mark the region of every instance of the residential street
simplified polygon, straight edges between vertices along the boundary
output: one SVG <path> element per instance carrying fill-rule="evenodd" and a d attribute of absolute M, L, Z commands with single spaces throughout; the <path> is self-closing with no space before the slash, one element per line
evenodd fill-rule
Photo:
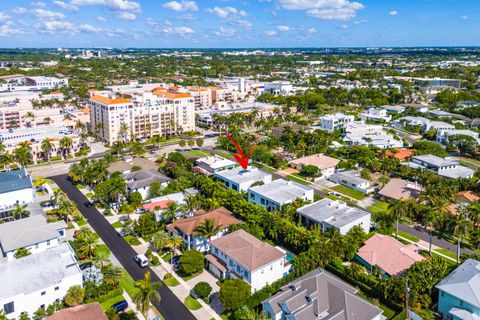
<path fill-rule="evenodd" d="M 50 177 L 68 196 L 73 201 L 77 204 L 80 211 L 92 227 L 98 234 L 118 260 L 131 276 L 135 280 L 143 279 L 143 275 L 147 270 L 151 270 L 152 281 L 161 281 L 157 275 L 149 268 L 141 269 L 133 259 L 136 253 L 133 248 L 124 241 L 110 224 L 95 207 L 86 208 L 84 204 L 87 199 L 74 185 L 67 180 L 67 175 L 63 174 Z M 195 319 L 192 313 L 184 306 L 183 302 L 177 299 L 168 286 L 164 285 L 159 290 L 161 298 L 160 303 L 153 299 L 152 303 L 166 320 L 191 320 Z"/>

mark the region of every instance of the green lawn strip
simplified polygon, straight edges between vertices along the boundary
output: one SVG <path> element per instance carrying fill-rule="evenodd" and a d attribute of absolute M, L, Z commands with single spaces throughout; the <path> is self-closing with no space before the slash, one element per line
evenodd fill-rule
<path fill-rule="evenodd" d="M 398 231 L 398 235 L 415 243 L 417 243 L 421 240 L 420 239 L 408 233 L 404 232 L 400 230 Z"/>
<path fill-rule="evenodd" d="M 233 156 L 228 152 L 223 150 L 216 149 L 215 151 L 214 149 L 214 153 L 228 159 L 229 159 Z"/>
<path fill-rule="evenodd" d="M 187 275 L 180 273 L 182 272 L 177 272 L 178 275 L 185 281 L 187 281 L 194 278 L 195 277 L 199 275 L 204 271 L 202 270 L 199 272 L 195 273 L 191 275 Z"/>
<path fill-rule="evenodd" d="M 433 250 L 434 252 L 442 254 L 456 260 L 457 259 L 457 255 L 454 253 L 450 251 L 445 249 L 439 248 L 440 249 L 435 249 Z"/>
<path fill-rule="evenodd" d="M 259 163 L 254 163 L 255 166 L 259 167 L 264 170 L 271 173 L 276 173 L 277 171 L 277 170 L 273 168 L 263 164 Z"/>
<path fill-rule="evenodd" d="M 122 271 L 123 272 L 123 276 L 120 282 L 120 284 L 131 298 L 138 289 L 135 288 L 134 283 L 135 283 L 133 279 L 124 268 Z"/>
<path fill-rule="evenodd" d="M 137 237 L 129 235 L 128 235 L 124 237 L 123 237 L 125 241 L 129 244 L 134 246 L 138 245 L 142 244 L 141 243 Z"/>
<path fill-rule="evenodd" d="M 329 188 L 340 193 L 355 199 L 357 200 L 361 200 L 365 198 L 366 196 L 365 194 L 361 193 L 361 192 L 347 187 L 342 185 L 339 185 Z"/>
<path fill-rule="evenodd" d="M 464 165 L 471 168 L 475 170 L 479 168 L 480 166 L 480 161 L 476 160 L 477 159 L 473 159 L 462 157 L 460 157 L 459 160 L 460 160 L 460 164 Z"/>
<path fill-rule="evenodd" d="M 121 301 L 125 299 L 124 298 L 123 295 L 119 295 L 115 297 L 104 302 L 100 304 L 102 308 L 105 312 L 111 309 L 112 305 Z"/>
<path fill-rule="evenodd" d="M 114 222 L 111 226 L 114 228 L 121 228 L 123 227 L 123 223 L 121 221 L 118 221 Z"/>
<path fill-rule="evenodd" d="M 387 211 L 388 211 L 388 203 L 383 201 L 377 201 L 367 208 L 370 211 L 374 213 L 378 212 Z"/>
<path fill-rule="evenodd" d="M 170 287 L 174 287 L 180 285 L 180 283 L 176 278 L 172 276 L 173 277 L 167 278 L 169 279 L 164 279 L 163 281 L 166 285 Z"/>
<path fill-rule="evenodd" d="M 289 175 L 285 177 L 288 180 L 294 181 L 301 184 L 306 186 L 310 185 L 310 183 L 294 175 Z"/>
<path fill-rule="evenodd" d="M 194 297 L 188 296 L 187 296 L 184 301 L 185 306 L 189 309 L 192 310 L 197 310 L 203 307 L 201 305 L 196 299 L 192 298 Z"/>
<path fill-rule="evenodd" d="M 87 223 L 88 222 L 84 219 L 83 219 L 76 221 L 77 225 L 81 227 L 86 225 Z"/>
<path fill-rule="evenodd" d="M 188 154 L 194 156 L 204 157 L 209 156 L 212 154 L 201 150 L 190 150 L 185 152 Z"/>

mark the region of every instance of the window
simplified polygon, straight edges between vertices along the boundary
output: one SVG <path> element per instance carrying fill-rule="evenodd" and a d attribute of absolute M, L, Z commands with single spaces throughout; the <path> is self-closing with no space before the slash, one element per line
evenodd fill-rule
<path fill-rule="evenodd" d="M 39 244 L 35 244 L 35 249 L 38 249 L 39 248 Z"/>
<path fill-rule="evenodd" d="M 50 244 L 50 240 L 47 240 L 47 246 L 51 245 Z"/>
<path fill-rule="evenodd" d="M 59 289 L 59 286 L 57 286 L 53 289 L 56 291 L 60 290 Z"/>
<path fill-rule="evenodd" d="M 265 204 L 265 199 L 263 198 L 261 198 L 261 204 L 265 205 L 263 204 Z"/>
<path fill-rule="evenodd" d="M 46 291 L 42 291 L 44 292 L 41 292 L 41 296 L 45 295 L 46 293 Z"/>
<path fill-rule="evenodd" d="M 15 311 L 14 306 L 14 302 L 9 302 L 11 303 L 4 304 L 4 310 L 6 314 L 9 314 L 14 312 Z"/>

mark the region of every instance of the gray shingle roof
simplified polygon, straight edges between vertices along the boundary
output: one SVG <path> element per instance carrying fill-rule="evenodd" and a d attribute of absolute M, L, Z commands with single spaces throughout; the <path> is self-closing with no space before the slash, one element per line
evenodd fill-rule
<path fill-rule="evenodd" d="M 59 284 L 65 277 L 77 275 L 81 278 L 81 272 L 76 261 L 71 248 L 67 242 L 60 245 L 46 250 L 46 251 L 34 254 L 18 259 L 0 264 L 0 281 L 2 288 L 0 291 L 0 300 L 10 297 L 22 294 L 26 294 Z"/>
<path fill-rule="evenodd" d="M 13 170 L 10 171 L 0 172 L 0 193 L 5 193 L 25 189 L 32 188 L 32 183 L 30 178 L 25 168 Z"/>
<path fill-rule="evenodd" d="M 285 311 L 294 316 L 296 320 L 312 320 L 316 319 L 329 320 L 370 320 L 382 313 L 382 310 L 366 301 L 356 295 L 357 290 L 353 287 L 321 269 L 317 269 L 294 281 L 292 284 L 282 287 L 280 291 L 272 297 L 262 302 L 270 304 L 276 314 Z"/>
<path fill-rule="evenodd" d="M 131 189 L 137 189 L 149 186 L 154 182 L 158 182 L 162 183 L 170 181 L 171 179 L 162 174 L 155 169 L 151 168 L 122 174 L 122 177 L 126 180 L 132 180 L 134 181 L 127 182 L 127 186 Z"/>
<path fill-rule="evenodd" d="M 36 215 L 3 224 L 0 224 L 0 244 L 4 253 L 50 240 L 60 237 L 59 230 L 67 227 L 66 223 L 62 221 L 51 223 L 47 223 L 43 215 Z"/>
<path fill-rule="evenodd" d="M 349 182 L 355 185 L 359 185 L 365 183 L 369 183 L 371 182 L 367 180 L 360 177 L 360 172 L 357 170 L 349 170 L 351 171 L 337 172 L 335 173 L 328 178 L 331 180 L 335 180 L 339 181 L 340 180 L 344 180 Z"/>
<path fill-rule="evenodd" d="M 339 228 L 356 221 L 371 213 L 356 207 L 349 207 L 344 201 L 332 200 L 328 198 L 324 198 L 324 199 L 302 207 L 297 210 L 299 214 L 317 222 L 326 222 L 331 225 Z"/>
<path fill-rule="evenodd" d="M 468 259 L 458 267 L 445 278 L 436 285 L 436 288 L 443 291 L 464 301 L 480 308 L 480 262 L 473 259 Z"/>

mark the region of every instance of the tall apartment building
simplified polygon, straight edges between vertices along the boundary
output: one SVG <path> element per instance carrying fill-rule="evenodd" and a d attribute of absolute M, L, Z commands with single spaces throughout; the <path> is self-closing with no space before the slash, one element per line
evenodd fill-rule
<path fill-rule="evenodd" d="M 96 133 L 98 138 L 109 144 L 119 140 L 129 140 L 137 138 L 147 138 L 153 135 L 173 135 L 182 132 L 195 130 L 195 104 L 194 99 L 190 93 L 173 93 L 164 89 L 158 89 L 151 92 L 134 94 L 131 99 L 119 98 L 113 97 L 113 93 L 109 93 L 111 96 L 97 95 L 92 95 L 89 101 L 90 109 L 90 119 L 92 128 L 97 129 Z"/>
<path fill-rule="evenodd" d="M 196 87 L 192 87 L 187 90 L 189 94 L 191 94 L 194 99 L 195 107 L 197 109 L 204 109 L 208 108 L 212 106 L 212 91 L 208 89 Z"/>
<path fill-rule="evenodd" d="M 232 90 L 227 88 L 213 87 L 215 86 L 210 86 L 207 88 L 211 91 L 212 99 L 212 103 L 214 104 L 218 102 L 232 102 L 233 100 L 232 94 Z"/>

